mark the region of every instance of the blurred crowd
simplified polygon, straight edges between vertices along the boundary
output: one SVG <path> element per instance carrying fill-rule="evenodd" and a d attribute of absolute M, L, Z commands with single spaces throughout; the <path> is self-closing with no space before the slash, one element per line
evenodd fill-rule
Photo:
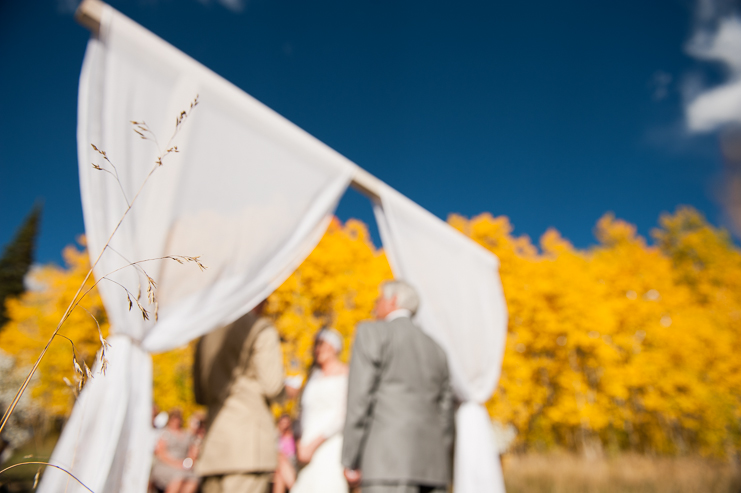
<path fill-rule="evenodd" d="M 187 428 L 183 426 L 183 416 L 180 409 L 173 409 L 168 412 L 160 410 L 155 406 L 152 413 L 152 423 L 155 436 L 155 448 L 149 488 L 150 492 L 181 493 L 193 493 L 198 491 L 200 482 L 198 477 L 193 470 L 206 429 L 205 414 L 201 413 L 196 413 L 189 417 Z"/>

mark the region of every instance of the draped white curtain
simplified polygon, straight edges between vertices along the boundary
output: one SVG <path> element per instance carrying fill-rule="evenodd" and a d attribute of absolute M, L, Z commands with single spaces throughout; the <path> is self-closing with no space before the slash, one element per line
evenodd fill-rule
<path fill-rule="evenodd" d="M 170 154 L 156 169 L 94 271 L 98 280 L 130 262 L 170 255 L 199 256 L 208 269 L 202 273 L 195 263 L 179 264 L 171 259 L 140 264 L 158 284 L 159 321 L 154 320 L 154 305 L 147 302 L 147 279 L 139 269 L 127 266 L 98 284 L 113 331 L 107 375 L 96 375 L 85 388 L 51 458 L 52 463 L 66 468 L 97 493 L 146 492 L 153 447 L 151 421 L 152 371 L 150 353 L 169 350 L 241 316 L 278 287 L 316 245 L 325 230 L 338 201 L 348 185 L 356 166 L 221 78 L 122 15 L 106 7 L 99 39 L 90 40 L 80 80 L 78 127 L 79 172 L 86 233 L 91 259 L 96 258 L 161 151 L 176 144 L 180 152 Z M 85 491 L 61 472 L 48 467 L 40 487 L 40 492 Z M 141 303 L 152 315 L 145 321 L 135 304 L 131 312 L 123 286 L 135 296 L 141 285 Z M 199 102 L 169 145 L 177 118 L 199 94 Z M 145 122 L 158 141 L 142 140 L 129 121 Z M 91 143 L 104 150 L 116 169 L 91 147 Z M 92 168 L 91 162 L 119 176 L 122 191 L 112 174 Z"/>
<path fill-rule="evenodd" d="M 454 389 L 462 403 L 456 414 L 455 493 L 504 493 L 504 483 L 488 414 L 483 404 L 493 393 L 499 378 L 506 334 L 507 311 L 498 273 L 498 261 L 495 256 L 404 196 L 389 187 L 382 187 L 379 204 L 374 208 L 386 253 L 395 276 L 412 284 L 420 294 L 421 303 L 416 319 L 422 328 L 446 350 Z"/>
<path fill-rule="evenodd" d="M 107 375 L 96 375 L 82 391 L 50 461 L 72 472 L 96 493 L 143 493 L 146 489 L 154 444 L 151 429 L 152 366 L 150 354 L 177 347 L 244 314 L 278 287 L 316 245 L 357 167 L 251 97 L 106 5 L 99 36 L 89 42 L 80 81 L 78 125 L 79 172 L 86 233 L 91 259 L 96 258 L 150 170 L 154 172 L 103 255 L 95 274 L 104 302 L 112 328 Z M 507 319 L 494 257 L 412 202 L 381 183 L 381 207 L 376 209 L 379 224 L 394 272 L 418 287 L 422 301 L 419 322 L 447 351 L 458 397 L 464 402 L 457 414 L 456 493 L 503 491 L 488 418 L 482 403 L 491 395 L 498 378 Z M 139 265 L 158 283 L 158 321 L 146 296 L 147 278 L 139 268 L 125 267 L 128 263 L 168 255 L 199 256 L 208 269 L 202 273 L 195 264 L 161 260 Z M 41 493 L 86 491 L 63 473 L 48 467 L 38 488 Z M 141 303 L 151 314 L 146 321 L 135 305 L 130 311 L 124 287 L 135 297 L 141 287 Z M 171 142 L 177 118 L 199 94 L 199 102 Z M 144 122 L 158 140 L 142 140 L 129 121 Z M 169 154 L 155 170 L 156 157 L 175 144 L 181 152 Z M 116 169 L 89 145 L 104 150 Z"/>

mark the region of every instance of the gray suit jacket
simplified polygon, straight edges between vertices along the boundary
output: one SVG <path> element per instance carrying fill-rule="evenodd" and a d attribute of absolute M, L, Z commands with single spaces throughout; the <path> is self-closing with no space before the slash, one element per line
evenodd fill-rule
<path fill-rule="evenodd" d="M 453 436 L 453 400 L 446 357 L 441 347 L 425 334 L 405 316 L 389 322 L 374 322 L 358 325 L 350 365 L 347 414 L 344 432 L 342 460 L 343 467 L 362 470 L 362 483 L 404 483 L 436 486 L 449 484 L 451 465 L 451 448 Z"/>

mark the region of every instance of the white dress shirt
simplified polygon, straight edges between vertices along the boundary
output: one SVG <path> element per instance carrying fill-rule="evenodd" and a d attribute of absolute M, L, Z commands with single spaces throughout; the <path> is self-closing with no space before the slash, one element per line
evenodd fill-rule
<path fill-rule="evenodd" d="M 403 317 L 411 318 L 412 314 L 410 310 L 402 308 L 400 308 L 393 311 L 387 315 L 384 319 L 386 321 L 391 321 L 398 318 Z"/>

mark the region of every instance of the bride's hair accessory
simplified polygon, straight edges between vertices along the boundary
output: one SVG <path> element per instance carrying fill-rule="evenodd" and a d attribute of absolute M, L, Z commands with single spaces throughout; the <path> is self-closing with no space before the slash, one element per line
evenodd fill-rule
<path fill-rule="evenodd" d="M 343 343 L 343 339 L 341 335 L 337 330 L 330 328 L 322 328 L 317 337 L 317 341 L 322 341 L 327 343 L 334 348 L 337 353 L 339 353 L 342 351 Z"/>

